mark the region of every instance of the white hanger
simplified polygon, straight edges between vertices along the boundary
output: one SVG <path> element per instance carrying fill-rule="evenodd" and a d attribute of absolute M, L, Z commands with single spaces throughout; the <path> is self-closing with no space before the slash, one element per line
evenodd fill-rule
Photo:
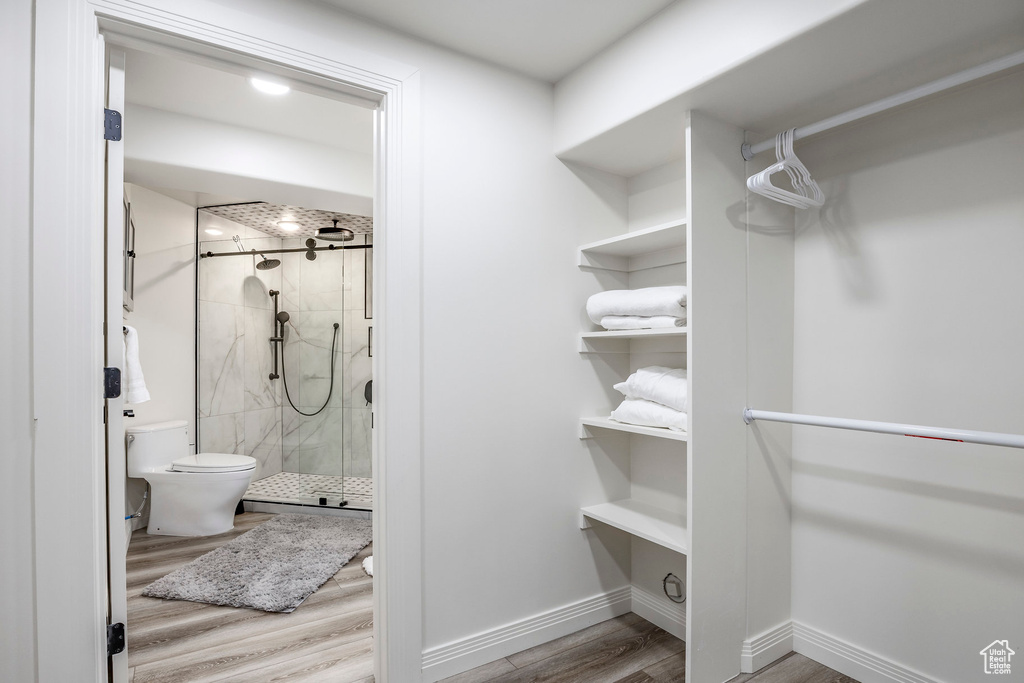
<path fill-rule="evenodd" d="M 777 162 L 747 179 L 747 187 L 753 192 L 782 203 L 804 209 L 823 206 L 825 198 L 817 183 L 812 179 L 808 170 L 795 154 L 792 146 L 793 142 L 794 128 L 776 135 L 776 150 Z M 783 171 L 787 172 L 795 192 L 788 191 L 773 185 L 770 180 L 770 176 Z"/>

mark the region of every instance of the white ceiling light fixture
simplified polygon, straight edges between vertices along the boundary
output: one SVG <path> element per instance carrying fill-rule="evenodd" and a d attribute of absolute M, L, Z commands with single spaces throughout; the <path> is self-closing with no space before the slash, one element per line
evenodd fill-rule
<path fill-rule="evenodd" d="M 294 221 L 278 221 L 277 226 L 281 229 L 287 231 L 297 231 L 301 227 L 299 223 Z"/>
<path fill-rule="evenodd" d="M 223 234 L 221 230 L 213 229 L 214 228 L 210 228 L 205 230 L 205 233 L 214 236 L 218 236 Z"/>
<path fill-rule="evenodd" d="M 250 82 L 253 87 L 263 93 L 277 96 L 286 94 L 290 91 L 290 87 L 283 84 L 255 77 L 250 77 Z"/>

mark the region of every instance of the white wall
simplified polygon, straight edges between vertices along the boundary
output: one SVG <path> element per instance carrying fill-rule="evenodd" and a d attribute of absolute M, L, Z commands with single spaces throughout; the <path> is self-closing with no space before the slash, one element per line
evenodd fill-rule
<path fill-rule="evenodd" d="M 584 304 L 594 285 L 573 263 L 577 245 L 624 231 L 625 194 L 601 198 L 551 154 L 551 87 L 445 54 L 427 52 L 406 58 L 422 65 L 425 101 L 424 238 L 424 410 L 425 440 L 424 525 L 425 647 L 435 646 L 628 585 L 628 538 L 605 539 L 579 530 L 576 520 L 580 503 L 604 498 L 603 486 L 619 481 L 619 463 L 591 454 L 575 433 L 580 410 L 608 389 L 575 350 Z"/>
<path fill-rule="evenodd" d="M 195 436 L 195 208 L 139 185 L 128 185 L 131 209 L 136 231 L 136 250 L 134 311 L 124 313 L 125 322 L 138 330 L 140 342 L 140 360 L 151 398 L 148 402 L 130 405 L 137 417 L 126 421 L 126 426 L 180 419 L 188 420 L 190 438 Z"/>
<path fill-rule="evenodd" d="M 31 72 L 24 67 L 32 61 L 32 23 L 33 1 L 19 0 L 5 3 L 0 28 L 0 41 L 4 46 L 5 59 L 0 60 L 0 74 L 9 91 L 0 103 L 0 223 L 7 257 L 5 267 L 0 270 L 0 288 L 4 293 L 4 322 L 0 336 L 0 431 L 4 435 L 0 456 L 0 575 L 0 601 L 6 608 L 0 631 L 0 676 L 6 680 L 31 681 L 35 675 L 34 565 L 32 561 L 34 525 L 33 503 L 33 424 L 30 410 L 32 394 L 31 371 L 31 270 L 30 215 L 31 137 L 25 133 L 31 128 Z"/>
<path fill-rule="evenodd" d="M 128 103 L 125 113 L 125 150 L 128 181 L 151 186 L 234 196 L 256 196 L 265 201 L 371 216 L 373 203 L 373 160 L 371 155 L 274 134 Z"/>
<path fill-rule="evenodd" d="M 829 198 L 819 215 L 798 215 L 795 263 L 795 357 L 794 408 L 797 412 L 1024 434 L 1024 369 L 1019 352 L 1024 346 L 1024 270 L 1019 259 L 1024 252 L 1024 158 L 1024 76 L 1018 72 L 807 143 L 797 150 Z M 793 619 L 943 682 L 984 681 L 979 651 L 995 639 L 1008 639 L 1019 653 L 1024 634 L 1024 462 L 1018 450 L 798 426 L 793 435 Z"/>
<path fill-rule="evenodd" d="M 673 4 L 564 78 L 556 86 L 555 134 L 554 149 L 567 150 L 651 109 L 776 45 L 859 4 L 865 0 L 788 0 L 784 2 L 752 3 L 745 0 L 689 0 Z"/>
<path fill-rule="evenodd" d="M 124 311 L 124 321 L 138 331 L 140 362 L 151 398 L 148 402 L 125 405 L 134 411 L 135 417 L 124 419 L 125 427 L 174 420 L 188 420 L 190 441 L 196 437 L 195 402 L 195 208 L 141 186 L 128 184 L 126 189 L 136 230 L 135 289 L 133 312 Z M 134 513 L 140 506 L 146 487 L 145 480 L 128 478 L 126 493 L 127 513 Z M 148 523 L 148 503 L 141 517 L 133 522 L 135 528 L 144 527 Z"/>
<path fill-rule="evenodd" d="M 649 170 L 628 179 L 629 202 L 628 209 L 630 231 L 686 219 L 686 167 L 684 159 Z M 685 277 L 685 267 L 681 276 Z"/>

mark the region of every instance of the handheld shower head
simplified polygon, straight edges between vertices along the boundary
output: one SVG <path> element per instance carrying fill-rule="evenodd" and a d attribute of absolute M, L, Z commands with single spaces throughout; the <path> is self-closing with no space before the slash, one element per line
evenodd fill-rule
<path fill-rule="evenodd" d="M 282 324 L 288 322 L 290 318 L 290 314 L 285 311 L 280 311 L 277 315 L 277 321 Z"/>

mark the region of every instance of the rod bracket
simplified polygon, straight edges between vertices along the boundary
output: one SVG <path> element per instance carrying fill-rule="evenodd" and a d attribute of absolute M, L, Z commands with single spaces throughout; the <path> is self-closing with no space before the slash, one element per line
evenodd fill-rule
<path fill-rule="evenodd" d="M 752 150 L 752 147 L 750 143 L 743 143 L 741 146 L 741 155 L 745 161 L 749 161 L 753 159 L 755 155 Z"/>
<path fill-rule="evenodd" d="M 744 423 L 748 425 L 752 423 L 754 419 L 750 408 L 745 408 L 743 412 L 743 419 Z"/>

